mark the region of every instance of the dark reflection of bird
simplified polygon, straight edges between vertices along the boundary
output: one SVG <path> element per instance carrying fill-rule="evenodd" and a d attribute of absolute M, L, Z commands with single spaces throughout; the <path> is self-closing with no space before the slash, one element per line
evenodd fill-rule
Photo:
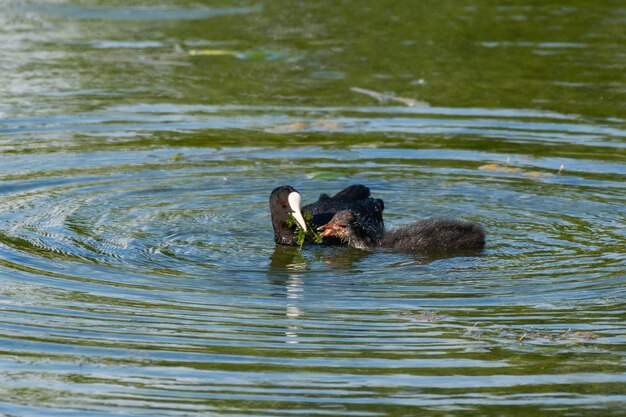
<path fill-rule="evenodd" d="M 290 214 L 306 232 L 307 227 L 302 212 L 309 211 L 312 215 L 312 226 L 317 227 L 325 224 L 330 221 L 337 212 L 343 210 L 350 210 L 365 236 L 371 239 L 378 240 L 384 235 L 384 224 L 382 216 L 384 205 L 383 200 L 370 197 L 370 189 L 362 185 L 353 185 L 348 187 L 331 197 L 326 194 L 322 194 L 317 202 L 301 207 L 301 196 L 294 188 L 288 185 L 284 185 L 273 190 L 270 196 L 269 202 L 276 243 L 283 245 L 296 245 L 295 226 L 289 227 L 287 220 Z M 338 244 L 342 241 L 334 237 L 325 238 L 323 244 Z"/>
<path fill-rule="evenodd" d="M 359 222 L 354 213 L 349 210 L 343 210 L 336 213 L 329 223 L 319 227 L 325 237 L 333 236 L 353 247 L 361 249 L 371 249 L 377 247 L 387 248 L 411 252 L 432 252 L 468 249 L 482 249 L 485 244 L 485 233 L 483 228 L 477 224 L 454 219 L 434 218 L 424 220 L 395 228 L 385 233 L 379 238 L 374 238 L 367 233 Z"/>

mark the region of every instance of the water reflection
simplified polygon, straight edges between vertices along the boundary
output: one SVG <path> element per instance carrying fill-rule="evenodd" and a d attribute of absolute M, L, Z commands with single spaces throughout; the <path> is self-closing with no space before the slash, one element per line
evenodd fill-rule
<path fill-rule="evenodd" d="M 301 301 L 304 296 L 304 289 L 302 272 L 307 269 L 307 264 L 305 259 L 299 249 L 292 247 L 276 245 L 271 257 L 268 270 L 271 284 L 279 286 L 284 290 L 274 295 L 287 298 L 285 315 L 287 328 L 285 332 L 286 343 L 291 344 L 298 344 L 298 331 L 300 328 L 298 324 L 298 319 L 303 313 L 301 306 Z"/>
<path fill-rule="evenodd" d="M 298 319 L 303 313 L 299 302 L 304 296 L 303 292 L 304 292 L 302 277 L 296 274 L 292 274 L 286 282 L 287 298 L 288 301 L 286 309 L 286 315 L 287 323 L 289 323 L 288 330 L 285 334 L 287 338 L 287 343 L 292 344 L 297 344 L 298 333 L 297 333 L 300 328 L 298 324 Z"/>
<path fill-rule="evenodd" d="M 622 415 L 625 389 L 624 260 L 625 130 L 623 66 L 623 11 L 612 1 L 570 2 L 567 8 L 539 4 L 499 7 L 477 0 L 468 8 L 451 1 L 433 2 L 273 2 L 206 6 L 184 0 L 129 5 L 98 0 L 8 0 L 0 5 L 0 211 L 0 413 L 41 416 L 122 414 L 279 416 L 451 414 L 497 416 L 517 414 L 555 417 L 575 414 Z M 331 247 L 286 248 L 274 246 L 266 198 L 275 183 L 292 183 L 312 195 L 364 182 L 386 202 L 385 221 L 390 226 L 430 216 L 462 218 L 485 224 L 489 231 L 486 251 L 435 256 Z M 354 91 L 356 87 L 403 99 L 390 105 Z M 426 100 L 432 107 L 404 106 Z"/>

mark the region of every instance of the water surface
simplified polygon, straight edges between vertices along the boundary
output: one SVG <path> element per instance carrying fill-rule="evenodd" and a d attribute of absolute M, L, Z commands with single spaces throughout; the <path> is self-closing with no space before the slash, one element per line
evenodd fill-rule
<path fill-rule="evenodd" d="M 0 414 L 9 416 L 197 415 L 280 416 L 303 415 L 619 416 L 626 405 L 625 347 L 626 209 L 625 7 L 614 0 L 557 4 L 424 1 L 418 3 L 352 2 L 149 2 L 7 1 L 0 6 L 0 273 Z M 286 182 L 297 187 L 306 202 L 361 182 L 384 201 L 388 227 L 430 216 L 448 216 L 480 222 L 489 230 L 484 252 L 431 256 L 335 247 L 275 248 L 267 204 L 271 189 Z M 354 91 L 355 87 L 383 93 L 382 100 Z"/>

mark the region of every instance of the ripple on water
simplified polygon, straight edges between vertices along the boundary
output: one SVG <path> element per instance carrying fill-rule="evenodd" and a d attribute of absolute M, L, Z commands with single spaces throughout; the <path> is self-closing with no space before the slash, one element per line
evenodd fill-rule
<path fill-rule="evenodd" d="M 450 416 L 624 416 L 624 382 L 626 234 L 623 93 L 623 8 L 610 1 L 556 7 L 539 3 L 497 7 L 478 1 L 465 8 L 454 2 L 412 2 L 410 8 L 378 2 L 240 2 L 209 7 L 197 1 L 125 2 L 55 0 L 3 1 L 0 10 L 0 415 L 50 416 L 160 415 L 347 416 L 417 415 Z M 305 203 L 352 183 L 365 183 L 385 202 L 385 224 L 392 226 L 430 216 L 448 216 L 480 222 L 489 230 L 485 251 L 434 256 L 307 246 L 302 252 L 274 245 L 267 204 L 269 190 L 285 182 L 298 187 Z M 431 107 L 370 105 L 395 93 L 408 105 L 427 100 Z M 359 94 L 372 88 L 385 94 Z"/>
<path fill-rule="evenodd" d="M 548 404 L 556 410 L 591 408 L 624 401 L 622 364 L 624 339 L 623 166 L 619 161 L 594 155 L 565 157 L 553 150 L 541 158 L 515 145 L 534 132 L 554 132 L 556 140 L 577 141 L 586 148 L 621 147 L 618 130 L 549 114 L 492 114 L 474 109 L 450 122 L 440 108 L 391 118 L 387 108 L 332 110 L 360 115 L 335 119 L 342 124 L 326 144 L 311 144 L 317 130 L 293 132 L 293 147 L 283 147 L 284 132 L 264 133 L 257 143 L 234 144 L 227 131 L 224 140 L 195 146 L 170 140 L 146 149 L 136 144 L 115 148 L 90 131 L 142 131 L 142 135 L 157 135 L 159 129 L 183 130 L 196 141 L 196 133 L 232 124 L 240 109 L 192 110 L 171 106 L 120 115 L 116 111 L 76 120 L 2 121 L 0 146 L 18 154 L 2 157 L 6 172 L 0 192 L 0 261 L 4 276 L 0 286 L 0 327 L 3 333 L 0 390 L 10 401 L 0 405 L 15 413 L 49 415 L 55 407 L 84 415 L 106 414 L 114 401 L 118 412 L 137 415 L 158 407 L 160 414 L 219 413 L 263 415 L 316 414 L 379 415 L 392 409 L 489 411 L 512 406 L 533 410 Z M 306 201 L 354 182 L 367 183 L 385 202 L 388 227 L 434 215 L 466 218 L 485 224 L 490 234 L 485 252 L 437 256 L 310 247 L 301 252 L 273 245 L 266 197 L 274 186 L 288 182 L 298 187 Z M 257 108 L 241 122 L 255 134 L 305 116 L 309 110 L 294 109 L 291 118 Z M 71 148 L 25 153 L 10 139 L 15 131 L 35 143 L 64 135 Z M 354 131 L 402 133 L 395 145 L 367 135 L 354 142 Z M 433 132 L 463 136 L 464 142 L 450 139 L 445 150 L 432 147 Z M 496 131 L 500 144 L 488 152 L 471 146 Z"/>

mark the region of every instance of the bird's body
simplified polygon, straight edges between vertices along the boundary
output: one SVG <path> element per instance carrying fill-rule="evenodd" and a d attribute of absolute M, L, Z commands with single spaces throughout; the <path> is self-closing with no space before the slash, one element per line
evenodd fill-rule
<path fill-rule="evenodd" d="M 384 224 L 382 216 L 384 205 L 383 200 L 370 197 L 370 188 L 357 184 L 346 188 L 333 196 L 322 194 L 317 201 L 300 208 L 298 199 L 298 207 L 292 207 L 290 196 L 299 195 L 294 188 L 287 185 L 275 188 L 270 196 L 270 208 L 275 235 L 275 243 L 285 245 L 295 245 L 294 228 L 288 225 L 287 219 L 290 214 L 296 217 L 302 211 L 309 211 L 312 215 L 311 226 L 316 228 L 329 222 L 338 211 L 349 210 L 358 222 L 365 235 L 377 240 L 383 237 L 384 231 Z M 333 237 L 329 237 L 323 240 L 323 244 L 334 244 L 341 243 L 339 239 Z"/>
<path fill-rule="evenodd" d="M 320 227 L 324 231 L 321 236 L 335 236 L 350 246 L 361 249 L 372 249 L 377 247 L 386 248 L 410 252 L 434 252 L 467 249 L 482 249 L 485 244 L 485 233 L 482 227 L 477 224 L 454 219 L 434 218 L 423 220 L 407 225 L 395 228 L 383 234 L 380 239 L 374 239 L 365 232 L 353 213 L 348 210 L 344 210 L 335 214 L 329 223 Z"/>
<path fill-rule="evenodd" d="M 384 235 L 380 242 L 380 246 L 384 247 L 409 251 L 429 252 L 468 249 L 479 249 L 485 246 L 485 233 L 482 227 L 477 224 L 460 220 L 441 218 L 430 218 L 410 224 L 398 227 L 391 230 Z"/>

